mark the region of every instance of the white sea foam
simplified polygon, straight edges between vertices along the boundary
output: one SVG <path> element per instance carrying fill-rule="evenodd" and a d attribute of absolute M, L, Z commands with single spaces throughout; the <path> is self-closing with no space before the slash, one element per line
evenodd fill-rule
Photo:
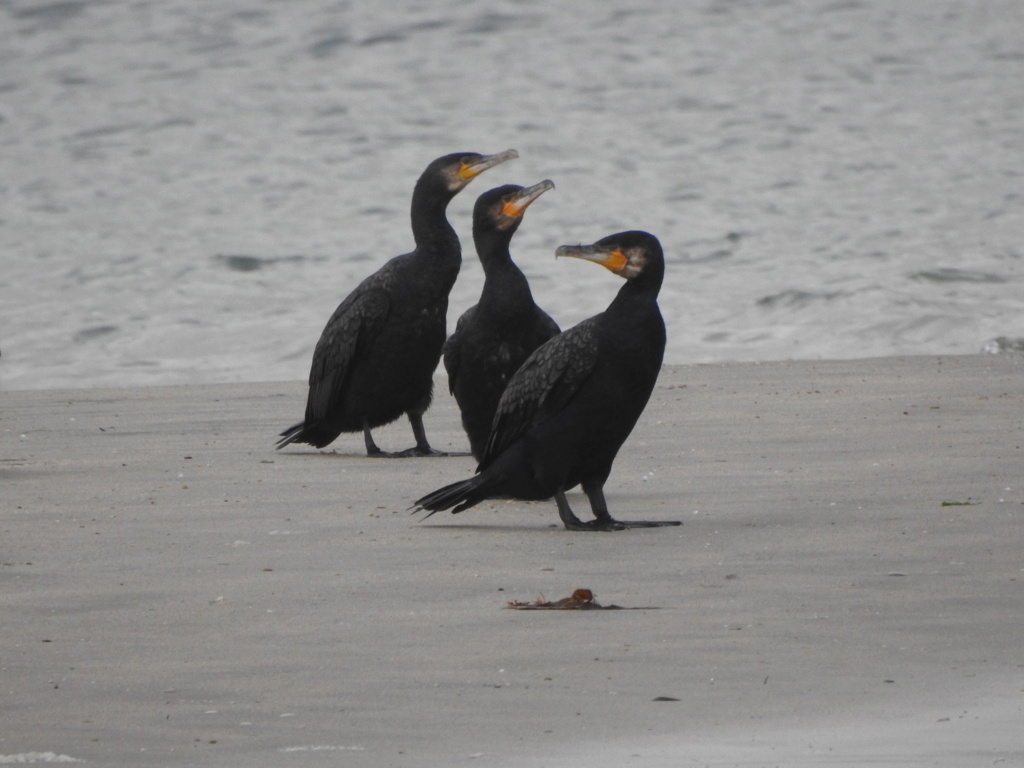
<path fill-rule="evenodd" d="M 52 752 L 28 752 L 8 755 L 0 755 L 0 764 L 18 764 L 41 763 L 67 763 L 80 762 L 80 760 L 63 754 L 59 754 Z"/>

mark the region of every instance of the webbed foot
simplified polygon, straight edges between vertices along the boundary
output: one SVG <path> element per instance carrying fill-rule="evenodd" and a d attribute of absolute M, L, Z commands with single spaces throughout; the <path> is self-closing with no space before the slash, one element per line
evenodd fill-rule
<path fill-rule="evenodd" d="M 398 452 L 384 454 L 390 458 L 430 457 L 444 457 L 452 455 L 446 452 L 436 450 L 427 445 L 422 446 L 418 445 Z"/>
<path fill-rule="evenodd" d="M 600 532 L 608 532 L 625 530 L 625 526 L 614 520 L 593 520 L 585 522 L 581 521 L 577 518 L 573 520 L 562 520 L 566 530 L 577 531 Z"/>
<path fill-rule="evenodd" d="M 682 525 L 682 521 L 620 521 L 613 518 L 608 512 L 602 489 L 599 485 L 584 485 L 584 489 L 590 499 L 595 519 L 584 523 L 573 513 L 563 491 L 556 492 L 555 498 L 560 518 L 567 530 L 608 532 L 625 530 L 631 528 L 646 528 L 676 526 Z"/>

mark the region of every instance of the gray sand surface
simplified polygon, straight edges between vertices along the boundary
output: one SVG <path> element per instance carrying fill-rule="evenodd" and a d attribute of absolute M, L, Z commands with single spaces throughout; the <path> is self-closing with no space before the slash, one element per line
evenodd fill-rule
<path fill-rule="evenodd" d="M 1022 765 L 1024 756 L 1024 362 L 1020 357 L 965 356 L 665 368 L 646 413 L 620 455 L 605 491 L 616 517 L 683 519 L 683 527 L 602 534 L 563 531 L 553 503 L 489 502 L 458 515 L 410 516 L 414 498 L 473 471 L 471 458 L 367 460 L 360 435 L 344 435 L 324 454 L 301 446 L 274 452 L 274 435 L 302 415 L 306 387 L 300 383 L 3 393 L 0 414 L 0 762 L 75 760 L 98 766 L 503 766 Z M 455 407 L 441 378 L 426 429 L 436 448 L 466 450 Z M 562 598 L 584 586 L 603 604 L 634 610 L 518 611 L 507 602 Z M 412 442 L 406 422 L 376 432 L 381 447 L 399 450 Z M 569 496 L 581 518 L 590 516 L 578 490 Z"/>

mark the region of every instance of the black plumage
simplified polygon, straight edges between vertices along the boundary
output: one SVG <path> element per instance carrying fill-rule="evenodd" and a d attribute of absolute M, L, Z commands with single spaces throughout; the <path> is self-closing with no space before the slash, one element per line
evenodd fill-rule
<path fill-rule="evenodd" d="M 449 388 L 460 408 L 462 421 L 474 458 L 481 460 L 499 400 L 510 378 L 535 349 L 560 331 L 552 318 L 535 304 L 526 277 L 510 257 L 509 246 L 528 206 L 546 191 L 555 187 L 551 181 L 546 180 L 528 188 L 508 184 L 488 191 L 479 197 L 474 207 L 473 238 L 486 277 L 479 301 L 459 318 L 455 331 L 444 344 L 443 359 L 449 379 Z"/>
<path fill-rule="evenodd" d="M 556 254 L 596 261 L 627 280 L 606 310 L 557 335 L 537 349 L 512 378 L 501 399 L 477 475 L 444 487 L 414 502 L 417 509 L 461 511 L 493 496 L 540 500 L 554 496 L 565 528 L 584 531 L 676 525 L 680 522 L 623 522 L 612 519 L 602 491 L 615 457 L 647 404 L 661 367 L 666 339 L 665 326 L 656 301 L 664 274 L 664 257 L 659 241 L 647 232 L 629 231 L 607 237 L 590 246 L 561 246 Z M 595 519 L 584 523 L 570 509 L 564 492 L 580 484 L 590 502 Z"/>
<path fill-rule="evenodd" d="M 412 196 L 411 217 L 415 248 L 412 252 L 393 258 L 362 282 L 342 301 L 328 322 L 316 346 L 311 365 L 305 419 L 281 433 L 277 449 L 294 442 L 324 447 L 344 432 L 362 431 L 368 456 L 436 455 L 425 437 L 422 417 L 432 401 L 433 377 L 445 339 L 448 297 L 461 265 L 461 243 L 445 215 L 449 201 L 478 174 L 519 154 L 511 150 L 487 157 L 476 153 L 456 153 L 434 160 L 419 177 Z M 370 430 L 398 419 L 403 413 L 408 415 L 417 445 L 395 455 L 383 452 L 375 445 Z"/>

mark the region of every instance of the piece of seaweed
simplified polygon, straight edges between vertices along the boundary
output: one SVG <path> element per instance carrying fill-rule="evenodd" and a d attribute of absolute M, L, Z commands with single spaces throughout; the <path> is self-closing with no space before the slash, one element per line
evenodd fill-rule
<path fill-rule="evenodd" d="M 618 605 L 602 605 L 595 600 L 593 592 L 589 589 L 581 588 L 575 590 L 571 596 L 555 601 L 548 601 L 542 596 L 531 602 L 511 601 L 506 604 L 508 608 L 519 610 L 630 610 Z M 631 610 L 641 610 L 645 608 L 634 608 Z"/>

